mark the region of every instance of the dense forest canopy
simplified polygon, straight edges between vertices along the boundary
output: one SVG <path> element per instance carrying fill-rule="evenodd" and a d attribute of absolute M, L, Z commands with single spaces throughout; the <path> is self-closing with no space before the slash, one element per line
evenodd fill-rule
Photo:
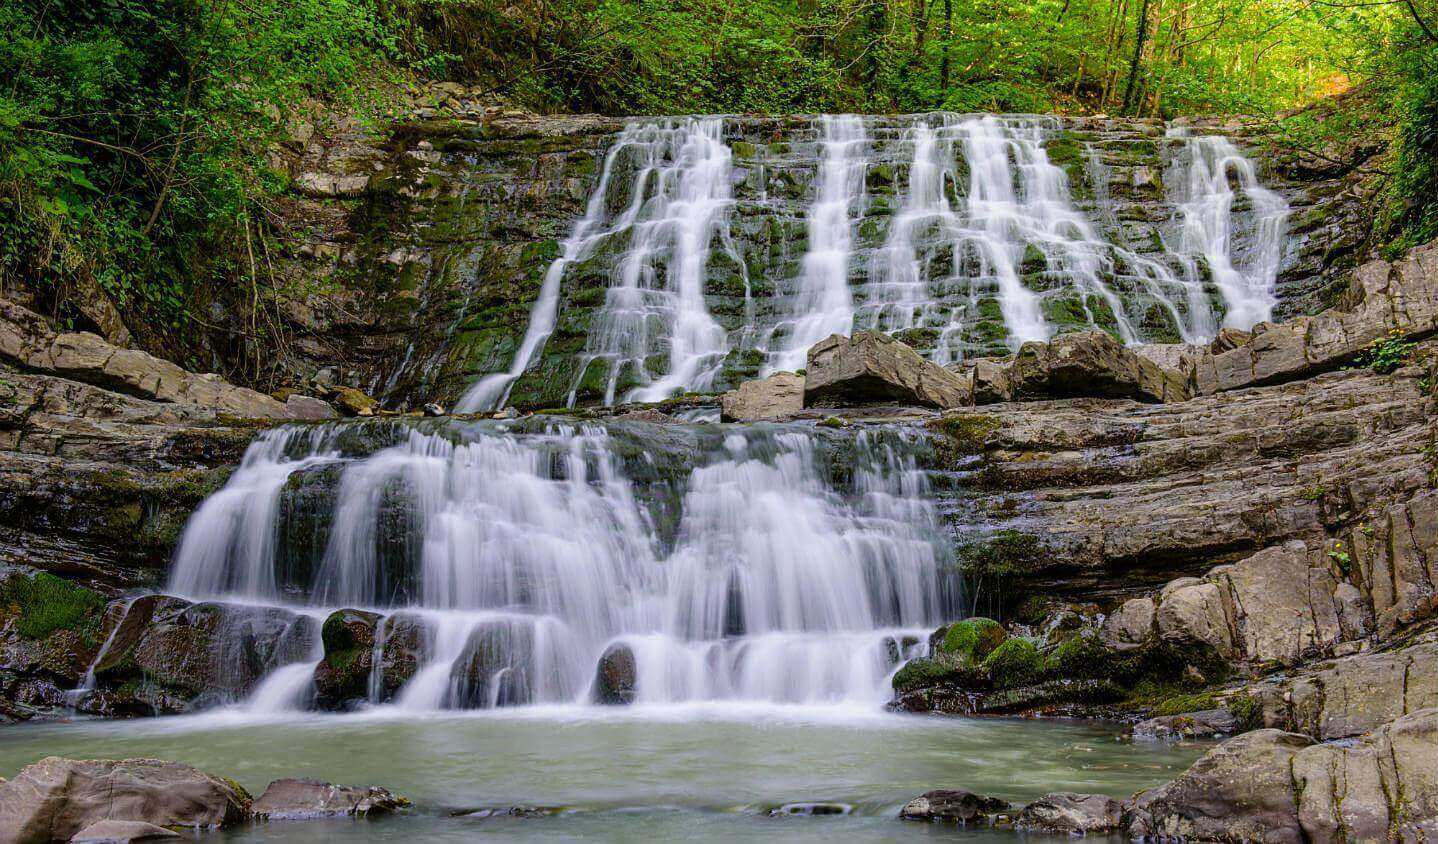
<path fill-rule="evenodd" d="M 1387 240 L 1410 242 L 1438 235 L 1438 5 L 1428 0 L 690 0 L 0 0 L 0 285 L 48 289 L 57 304 L 77 290 L 97 288 L 153 325 L 180 328 L 197 319 L 196 292 L 215 286 L 258 287 L 273 250 L 280 249 L 271 202 L 287 185 L 268 153 L 298 103 L 318 101 L 333 109 L 376 115 L 405 83 L 450 78 L 488 87 L 498 99 L 536 110 L 622 113 L 891 111 L 1013 111 L 1155 116 L 1238 113 L 1257 116 L 1317 147 L 1360 133 L 1391 133 Z M 1339 118 L 1315 120 L 1305 106 L 1351 88 L 1363 93 Z"/>

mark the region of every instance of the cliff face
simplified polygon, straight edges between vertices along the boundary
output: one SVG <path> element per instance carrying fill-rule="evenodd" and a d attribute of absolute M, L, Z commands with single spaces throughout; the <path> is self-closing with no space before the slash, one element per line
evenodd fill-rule
<path fill-rule="evenodd" d="M 457 119 L 419 119 L 391 127 L 382 142 L 357 132 L 328 141 L 311 140 L 292 164 L 299 193 L 288 212 L 300 242 L 284 271 L 299 292 L 283 308 L 295 340 L 283 354 L 298 383 L 318 372 L 373 393 L 395 407 L 435 400 L 450 404 L 480 375 L 510 368 L 545 275 L 601 178 L 606 155 L 628 121 L 588 116 L 539 118 L 516 115 L 474 119 L 459 111 Z M 1351 162 L 1312 161 L 1301 152 L 1280 150 L 1243 124 L 1189 123 L 1090 118 L 1044 121 L 1042 147 L 1068 179 L 1068 197 L 1103 242 L 1140 258 L 1164 261 L 1160 235 L 1172 228 L 1181 174 L 1172 170 L 1185 134 L 1231 134 L 1256 164 L 1262 182 L 1289 203 L 1288 234 L 1277 272 L 1278 317 L 1313 312 L 1329 305 L 1361 251 L 1367 183 L 1358 169 L 1367 154 L 1353 150 Z M 800 276 L 812 231 L 807 217 L 819 187 L 822 127 L 814 118 L 725 118 L 721 136 L 732 155 L 728 177 L 734 202 L 725 224 L 706 234 L 706 310 L 731 339 L 711 388 L 726 390 L 764 366 L 765 329 L 789 307 L 785 283 Z M 594 360 L 593 330 L 627 241 L 619 236 L 563 273 L 553 334 L 510 394 L 520 406 L 562 406 L 572 391 L 580 404 L 600 401 L 614 376 Z M 1026 286 L 1041 293 L 1041 316 L 1053 331 L 1095 325 L 1120 334 L 1120 316 L 1147 340 L 1179 340 L 1179 326 L 1120 258 L 1104 254 L 1097 278 L 1116 293 L 1108 302 L 1055 288 L 1052 261 L 1030 244 L 1017 270 Z M 872 136 L 861 207 L 854 207 L 856 251 L 884 252 L 910 189 L 912 163 L 904 132 L 913 119 L 878 119 L 865 130 Z M 969 302 L 964 331 L 945 341 L 970 354 L 996 352 L 1009 340 L 997 297 L 965 288 L 941 305 Z M 930 276 L 961 257 L 936 247 L 918 231 L 916 259 Z M 631 197 L 634 172 L 620 162 L 606 201 L 618 212 Z M 932 348 L 942 332 L 920 318 L 898 335 L 919 349 Z M 861 310 L 875 261 L 857 259 L 848 282 Z M 634 354 L 651 375 L 667 365 L 662 350 L 646 349 Z M 951 192 L 971 177 L 962 162 L 944 184 Z M 619 392 L 638 382 L 633 372 L 617 376 Z M 1238 229 L 1235 248 L 1247 248 L 1252 232 Z M 1250 211 L 1240 196 L 1236 214 Z M 1115 301 L 1128 313 L 1114 316 Z"/>

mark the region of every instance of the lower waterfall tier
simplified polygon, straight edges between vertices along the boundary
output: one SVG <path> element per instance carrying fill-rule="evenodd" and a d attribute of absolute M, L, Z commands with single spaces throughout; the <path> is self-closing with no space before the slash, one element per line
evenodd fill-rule
<path fill-rule="evenodd" d="M 414 710 L 481 708 L 536 703 L 659 703 L 706 700 L 879 704 L 888 698 L 886 678 L 930 630 L 960 607 L 960 586 L 941 521 L 928 495 L 928 442 L 915 431 L 835 431 L 800 425 L 749 427 L 618 422 L 585 425 L 532 419 L 521 422 L 379 422 L 272 430 L 254 442 L 236 474 L 190 519 L 176 557 L 168 590 L 225 615 L 214 627 L 218 647 L 265 653 L 254 683 L 230 683 L 231 697 L 249 695 L 251 707 L 282 708 L 390 703 Z M 257 612 L 289 618 L 260 628 L 249 619 Z"/>

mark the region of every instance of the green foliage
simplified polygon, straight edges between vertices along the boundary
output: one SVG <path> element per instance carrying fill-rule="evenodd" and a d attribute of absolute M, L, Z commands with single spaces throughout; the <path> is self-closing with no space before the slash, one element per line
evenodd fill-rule
<path fill-rule="evenodd" d="M 983 662 L 1004 640 L 1006 635 L 1002 625 L 992 619 L 981 617 L 974 617 L 951 624 L 938 648 L 942 653 L 957 658 L 965 665 L 976 665 Z"/>
<path fill-rule="evenodd" d="M 0 204 L 0 285 L 23 281 L 68 319 L 77 319 L 76 293 L 92 296 L 97 289 L 128 312 L 140 312 L 157 332 L 188 327 L 188 317 L 205 285 L 252 272 L 267 247 L 265 199 L 284 186 L 285 176 L 271 168 L 267 152 L 307 97 L 356 102 L 382 63 L 396 55 L 395 37 L 377 0 L 256 0 L 239 6 L 220 0 L 111 0 L 56 4 L 38 0 L 0 0 Z"/>
<path fill-rule="evenodd" d="M 1367 368 L 1378 374 L 1388 374 L 1410 362 L 1417 347 L 1416 343 L 1406 340 L 1404 332 L 1400 329 L 1392 329 L 1388 337 L 1372 341 L 1359 354 L 1355 360 L 1355 366 Z"/>
<path fill-rule="evenodd" d="M 1001 579 L 1026 571 L 1029 565 L 1042 552 L 1042 544 L 1036 536 L 1012 529 L 1003 529 L 985 538 L 961 545 L 956 550 L 956 558 L 961 569 L 967 575 L 974 577 L 996 577 Z"/>
<path fill-rule="evenodd" d="M 1016 637 L 1005 640 L 983 661 L 983 666 L 988 672 L 995 687 L 1002 689 L 1019 687 L 1030 683 L 1037 679 L 1044 669 L 1044 660 L 1033 640 L 1022 637 Z"/>
<path fill-rule="evenodd" d="M 57 631 L 77 629 L 95 622 L 91 615 L 104 608 L 105 602 L 101 595 L 49 573 L 40 572 L 32 577 L 13 575 L 0 586 L 0 608 L 5 608 L 16 616 L 16 629 L 22 637 L 34 640 L 45 639 Z"/>

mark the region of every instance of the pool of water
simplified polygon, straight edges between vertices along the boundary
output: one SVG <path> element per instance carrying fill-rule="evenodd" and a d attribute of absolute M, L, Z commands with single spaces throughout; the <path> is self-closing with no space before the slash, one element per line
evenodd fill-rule
<path fill-rule="evenodd" d="M 1111 726 L 1063 721 L 956 719 L 898 715 L 854 709 L 713 704 L 604 710 L 591 707 L 533 707 L 514 710 L 424 715 L 381 710 L 363 714 L 260 717 L 239 711 L 124 722 L 83 721 L 12 726 L 0 730 L 0 777 L 48 755 L 94 758 L 151 757 L 178 760 L 236 780 L 257 794 L 274 778 L 307 775 L 343 784 L 384 786 L 415 801 L 411 814 L 379 821 L 273 822 L 214 836 L 227 842 L 550 840 L 896 841 L 941 836 L 975 841 L 1013 837 L 898 821 L 896 812 L 910 798 L 933 788 L 963 788 L 1020 803 L 1051 791 L 1099 792 L 1124 797 L 1172 778 L 1201 754 L 1206 745 L 1131 744 Z M 853 807 L 849 815 L 769 817 L 767 809 L 787 802 L 835 801 Z M 512 806 L 553 807 L 554 813 L 522 818 L 465 816 L 457 813 Z"/>

